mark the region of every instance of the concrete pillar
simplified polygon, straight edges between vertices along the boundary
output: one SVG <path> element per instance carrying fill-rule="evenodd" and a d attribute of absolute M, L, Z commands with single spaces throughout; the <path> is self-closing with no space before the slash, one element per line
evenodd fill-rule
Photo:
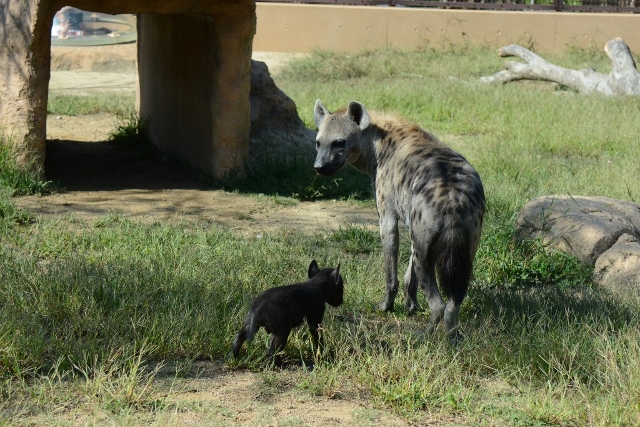
<path fill-rule="evenodd" d="M 54 12 L 45 1 L 35 0 L 3 0 L 0 4 L 0 131 L 15 145 L 18 163 L 24 167 L 30 166 L 34 171 L 42 171 L 45 159 L 46 117 L 48 86 L 50 71 L 50 29 Z"/>
<path fill-rule="evenodd" d="M 231 171 L 242 167 L 248 153 L 250 124 L 250 103 L 249 99 L 251 43 L 255 27 L 253 18 L 213 15 L 141 14 L 138 20 L 139 113 L 142 118 L 148 121 L 150 137 L 155 144 L 164 151 L 177 154 L 195 167 L 206 170 L 219 177 Z"/>

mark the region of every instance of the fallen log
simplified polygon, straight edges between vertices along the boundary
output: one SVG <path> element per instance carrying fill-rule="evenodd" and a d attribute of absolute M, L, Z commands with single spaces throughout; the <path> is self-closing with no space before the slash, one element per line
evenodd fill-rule
<path fill-rule="evenodd" d="M 519 57 L 527 63 L 510 61 L 505 64 L 505 69 L 493 75 L 480 78 L 481 83 L 505 83 L 522 79 L 552 81 L 582 93 L 599 93 L 607 95 L 619 95 L 640 96 L 640 74 L 637 70 L 636 65 L 630 50 L 626 43 L 621 38 L 615 38 L 605 44 L 604 51 L 611 60 L 613 65 L 613 70 L 608 74 L 599 73 L 593 69 L 573 70 L 561 67 L 548 62 L 538 55 L 525 48 L 514 44 L 500 48 L 498 52 L 501 57 Z"/>

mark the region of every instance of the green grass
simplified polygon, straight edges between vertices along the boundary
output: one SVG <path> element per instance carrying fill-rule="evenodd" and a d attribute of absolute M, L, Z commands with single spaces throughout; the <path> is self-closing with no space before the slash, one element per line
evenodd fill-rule
<path fill-rule="evenodd" d="M 277 196 L 291 197 L 302 200 L 337 199 L 358 201 L 369 200 L 373 197 L 371 178 L 353 168 L 346 168 L 340 171 L 330 178 L 320 177 L 309 164 L 310 159 L 302 156 L 296 158 L 287 160 L 275 158 L 266 158 L 257 164 L 247 168 L 244 177 L 240 178 L 232 174 L 225 179 L 211 183 L 216 187 L 245 193 L 266 194 Z"/>
<path fill-rule="evenodd" d="M 123 115 L 128 115 L 135 109 L 135 96 L 131 95 L 100 93 L 91 96 L 75 95 L 66 95 L 51 93 L 48 99 L 47 113 L 57 115 L 68 115 L 72 116 L 101 113 L 107 113 Z"/>
<path fill-rule="evenodd" d="M 441 330 L 429 337 L 420 334 L 428 313 L 407 317 L 398 298 L 395 314 L 379 314 L 374 308 L 383 296 L 382 256 L 377 232 L 352 224 L 310 236 L 290 230 L 247 239 L 209 224 L 142 224 L 112 214 L 90 224 L 69 217 L 54 221 L 18 222 L 0 216 L 0 381 L 0 420 L 57 413 L 58 408 L 71 408 L 79 398 L 96 404 L 101 410 L 115 415 L 166 411 L 155 381 L 157 362 L 186 366 L 184 376 L 192 360 L 224 357 L 254 295 L 272 286 L 304 279 L 309 260 L 316 258 L 322 267 L 339 263 L 345 279 L 345 305 L 328 311 L 323 324 L 328 352 L 316 359 L 313 371 L 300 373 L 298 387 L 315 395 L 336 396 L 350 387 L 417 424 L 441 418 L 454 419 L 464 425 L 563 426 L 640 424 L 640 302 L 616 299 L 590 282 L 590 269 L 538 242 L 516 244 L 513 227 L 518 210 L 530 199 L 547 194 L 599 195 L 639 201 L 637 136 L 640 132 L 640 99 L 583 96 L 542 83 L 519 83 L 489 87 L 474 83 L 478 77 L 498 71 L 502 60 L 489 49 L 425 50 L 417 52 L 379 51 L 346 56 L 319 51 L 275 76 L 277 84 L 297 102 L 303 120 L 312 127 L 312 103 L 320 97 L 333 111 L 355 98 L 371 109 L 392 109 L 419 122 L 462 153 L 480 171 L 487 192 L 487 212 L 472 285 L 461 310 L 462 344 L 451 346 Z M 342 198 L 372 203 L 365 176 L 347 169 L 338 179 L 317 179 L 302 161 L 287 165 L 268 159 L 249 173 L 249 180 L 224 184 L 239 192 L 273 194 L 274 200 Z M 606 73 L 607 59 L 598 52 L 573 50 L 548 59 L 572 69 L 592 65 Z M 268 336 L 261 332 L 239 361 L 227 361 L 230 369 L 266 369 L 261 357 Z M 294 365 L 314 358 L 308 337 L 303 329 L 294 333 L 285 354 Z M 263 381 L 272 390 L 282 387 L 278 371 L 265 370 Z M 400 240 L 400 265 L 406 266 L 410 249 L 405 233 Z"/>
<path fill-rule="evenodd" d="M 14 145 L 10 137 L 0 133 L 0 229 L 10 227 L 16 223 L 22 223 L 26 222 L 30 219 L 28 214 L 17 209 L 11 199 L 11 196 L 31 194 L 41 194 L 48 191 L 51 187 L 51 183 L 42 179 L 36 170 L 29 165 L 19 166 L 16 160 L 17 156 Z"/>
<path fill-rule="evenodd" d="M 144 120 L 139 118 L 136 112 L 132 111 L 127 114 L 117 114 L 117 118 L 118 120 L 115 128 L 109 135 L 109 141 L 118 144 L 125 145 L 150 146 L 151 142 L 148 136 L 148 123 Z"/>

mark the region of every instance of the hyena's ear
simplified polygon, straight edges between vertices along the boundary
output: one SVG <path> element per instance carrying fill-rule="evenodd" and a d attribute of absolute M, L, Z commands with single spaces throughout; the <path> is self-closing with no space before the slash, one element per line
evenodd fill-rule
<path fill-rule="evenodd" d="M 356 101 L 351 101 L 348 106 L 347 113 L 351 120 L 355 122 L 361 130 L 365 130 L 370 124 L 370 118 L 368 113 L 364 106 L 360 103 Z"/>
<path fill-rule="evenodd" d="M 317 275 L 320 271 L 320 269 L 318 265 L 315 260 L 312 260 L 309 266 L 308 273 L 308 277 L 311 278 Z"/>
<path fill-rule="evenodd" d="M 321 123 L 323 122 L 330 113 L 323 104 L 320 99 L 317 99 L 314 106 L 314 120 L 317 127 L 319 128 Z"/>
<path fill-rule="evenodd" d="M 338 264 L 337 268 L 333 271 L 331 275 L 331 278 L 337 286 L 338 282 L 339 284 L 340 276 L 340 264 Z"/>

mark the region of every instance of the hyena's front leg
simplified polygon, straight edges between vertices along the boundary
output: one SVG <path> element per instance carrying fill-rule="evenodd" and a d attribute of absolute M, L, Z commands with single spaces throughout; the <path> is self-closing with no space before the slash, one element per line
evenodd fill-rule
<path fill-rule="evenodd" d="M 386 294 L 385 299 L 379 306 L 380 310 L 385 311 L 392 311 L 399 284 L 397 275 L 398 241 L 399 241 L 397 220 L 394 218 L 388 218 L 381 215 L 380 220 L 380 231 L 384 258 L 385 268 Z"/>

